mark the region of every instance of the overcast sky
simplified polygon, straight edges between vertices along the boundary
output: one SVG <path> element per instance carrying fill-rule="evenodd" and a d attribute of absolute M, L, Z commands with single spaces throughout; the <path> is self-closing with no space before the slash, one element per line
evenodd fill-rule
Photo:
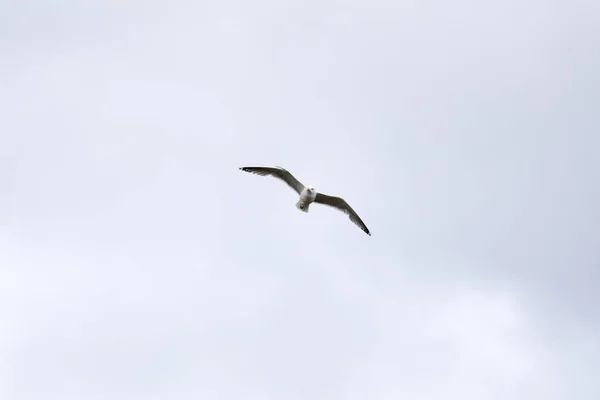
<path fill-rule="evenodd" d="M 597 400 L 600 396 L 600 157 L 600 4 L 597 0 L 529 1 L 274 1 L 66 1 L 3 0 L 0 7 L 0 397 L 4 400 L 270 399 L 411 400 Z M 306 215 L 295 208 L 296 194 L 280 181 L 240 172 L 238 166 L 282 165 L 316 190 L 346 198 L 373 232 L 370 238 L 338 211 L 314 204 Z"/>

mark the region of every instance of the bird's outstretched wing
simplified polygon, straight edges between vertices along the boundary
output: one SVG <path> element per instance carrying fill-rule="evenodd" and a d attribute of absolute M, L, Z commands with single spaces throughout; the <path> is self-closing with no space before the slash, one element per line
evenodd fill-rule
<path fill-rule="evenodd" d="M 341 198 L 327 195 L 321 193 L 317 193 L 316 197 L 314 202 L 330 206 L 335 208 L 343 212 L 348 215 L 350 220 L 359 227 L 366 233 L 371 236 L 369 229 L 366 226 L 359 216 L 345 200 Z"/>
<path fill-rule="evenodd" d="M 272 176 L 278 178 L 282 180 L 286 183 L 299 194 L 301 193 L 305 186 L 300 182 L 288 171 L 281 167 L 240 167 L 239 169 L 243 171 L 263 176 Z"/>

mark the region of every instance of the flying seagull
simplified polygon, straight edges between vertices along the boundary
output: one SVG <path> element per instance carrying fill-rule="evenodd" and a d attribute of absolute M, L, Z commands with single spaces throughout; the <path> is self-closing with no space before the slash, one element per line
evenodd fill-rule
<path fill-rule="evenodd" d="M 299 181 L 288 171 L 281 167 L 241 167 L 240 170 L 251 173 L 263 176 L 272 176 L 282 180 L 295 191 L 299 194 L 299 199 L 295 206 L 300 210 L 307 213 L 311 203 L 318 203 L 333 207 L 343 212 L 348 215 L 350 220 L 371 237 L 369 230 L 357 214 L 344 199 L 319 193 L 311 186 L 305 186 Z"/>

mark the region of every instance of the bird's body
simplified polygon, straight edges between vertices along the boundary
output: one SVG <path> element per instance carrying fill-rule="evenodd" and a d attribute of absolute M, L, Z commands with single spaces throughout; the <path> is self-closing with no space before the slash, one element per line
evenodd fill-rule
<path fill-rule="evenodd" d="M 300 210 L 307 213 L 309 209 L 310 204 L 314 202 L 316 198 L 317 193 L 312 187 L 308 186 L 303 189 L 299 196 L 299 199 L 295 206 Z"/>
<path fill-rule="evenodd" d="M 280 167 L 241 167 L 240 170 L 251 173 L 264 176 L 272 176 L 282 180 L 298 193 L 299 197 L 295 207 L 304 212 L 308 213 L 311 203 L 317 203 L 327 205 L 335 208 L 343 212 L 349 216 L 350 220 L 370 236 L 371 235 L 369 230 L 357 214 L 346 201 L 341 198 L 318 193 L 312 186 L 305 186 L 300 182 L 288 171 Z"/>

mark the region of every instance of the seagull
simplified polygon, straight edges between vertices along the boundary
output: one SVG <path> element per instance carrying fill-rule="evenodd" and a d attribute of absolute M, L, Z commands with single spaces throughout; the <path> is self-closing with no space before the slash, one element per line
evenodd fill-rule
<path fill-rule="evenodd" d="M 299 197 L 296 207 L 303 212 L 308 213 L 310 204 L 315 203 L 322 204 L 333 207 L 343 212 L 348 215 L 350 220 L 371 237 L 371 234 L 369 230 L 357 214 L 345 200 L 339 197 L 330 196 L 316 191 L 314 187 L 304 185 L 299 181 L 288 171 L 281 167 L 239 167 L 240 170 L 262 176 L 271 176 L 279 179 L 283 181 L 296 192 L 298 193 Z"/>

